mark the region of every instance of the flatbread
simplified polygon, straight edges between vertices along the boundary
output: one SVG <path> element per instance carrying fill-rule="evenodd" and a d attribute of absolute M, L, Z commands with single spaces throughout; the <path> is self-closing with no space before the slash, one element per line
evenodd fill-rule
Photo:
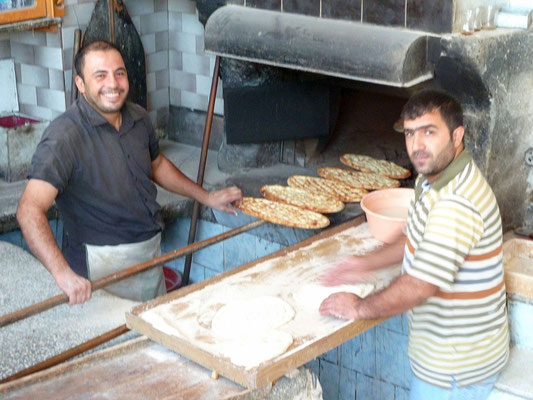
<path fill-rule="evenodd" d="M 326 227 L 330 223 L 329 219 L 322 214 L 307 210 L 291 205 L 277 202 L 262 198 L 244 197 L 240 204 L 235 203 L 234 206 L 245 213 L 262 219 L 274 223 L 287 226 L 308 229 L 317 229 Z"/>
<path fill-rule="evenodd" d="M 368 190 L 397 187 L 401 186 L 398 180 L 389 178 L 383 175 L 367 172 L 360 172 L 341 168 L 327 167 L 322 167 L 317 170 L 319 176 L 335 181 L 339 181 L 354 187 L 361 187 Z"/>
<path fill-rule="evenodd" d="M 370 172 L 382 175 L 395 179 L 403 179 L 407 178 L 411 175 L 411 171 L 396 164 L 388 160 L 378 159 L 366 155 L 354 154 L 345 154 L 340 157 L 340 161 L 344 164 L 352 168 L 365 172 Z"/>
<path fill-rule="evenodd" d="M 294 205 L 309 210 L 321 213 L 332 213 L 341 211 L 345 207 L 343 202 L 325 194 L 313 194 L 305 190 L 288 186 L 276 185 L 264 185 L 260 190 L 263 195 L 268 199 L 275 201 Z"/>
<path fill-rule="evenodd" d="M 331 196 L 343 202 L 359 202 L 368 191 L 363 188 L 356 188 L 337 181 L 328 180 L 323 178 L 301 175 L 295 175 L 288 178 L 288 185 L 291 187 L 302 189 L 314 194 L 321 194 Z"/>
<path fill-rule="evenodd" d="M 286 302 L 277 296 L 270 296 L 266 295 L 249 299 L 246 301 L 237 301 L 225 305 L 219 309 L 212 320 L 211 329 L 216 338 L 233 339 L 256 335 L 269 330 L 276 329 L 294 318 L 295 312 L 293 308 Z"/>
<path fill-rule="evenodd" d="M 286 302 L 279 297 L 266 295 L 250 299 L 246 301 L 237 301 L 225 305 L 219 309 L 212 321 L 211 327 L 213 336 L 221 341 L 219 346 L 223 354 L 228 357 L 234 364 L 250 368 L 284 353 L 293 341 L 292 335 L 282 330 L 277 329 L 293 319 L 295 314 L 294 309 Z"/>

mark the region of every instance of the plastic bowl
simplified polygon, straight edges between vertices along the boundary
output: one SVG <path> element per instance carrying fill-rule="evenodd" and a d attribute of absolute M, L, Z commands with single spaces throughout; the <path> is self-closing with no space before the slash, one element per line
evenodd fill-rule
<path fill-rule="evenodd" d="M 414 189 L 408 188 L 392 188 L 390 189 L 384 189 L 371 192 L 363 197 L 360 203 L 361 207 L 365 213 L 369 228 L 373 236 L 377 239 L 385 243 L 394 243 L 403 233 L 407 218 L 408 210 L 410 203 L 414 197 Z"/>
<path fill-rule="evenodd" d="M 165 280 L 165 284 L 167 292 L 167 293 L 180 287 L 181 285 L 181 275 L 176 271 L 167 266 L 163 266 L 163 271 Z"/>

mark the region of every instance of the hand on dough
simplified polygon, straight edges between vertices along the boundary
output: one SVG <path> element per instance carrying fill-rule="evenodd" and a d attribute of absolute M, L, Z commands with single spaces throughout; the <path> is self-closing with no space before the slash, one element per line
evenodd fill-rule
<path fill-rule="evenodd" d="M 328 316 L 333 316 L 339 318 L 348 320 L 357 318 L 357 307 L 362 299 L 353 293 L 343 292 L 339 292 L 331 295 L 324 300 L 320 306 L 319 311 L 321 315 Z"/>
<path fill-rule="evenodd" d="M 370 273 L 368 271 L 369 267 L 367 262 L 364 257 L 351 256 L 353 257 L 346 257 L 323 273 L 318 277 L 318 281 L 325 286 L 336 286 L 344 284 L 360 283 L 369 280 Z"/>

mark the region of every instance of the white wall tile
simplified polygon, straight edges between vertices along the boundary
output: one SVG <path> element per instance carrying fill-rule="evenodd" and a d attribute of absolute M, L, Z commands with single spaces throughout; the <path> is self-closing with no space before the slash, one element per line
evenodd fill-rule
<path fill-rule="evenodd" d="M 154 12 L 154 0 L 136 0 L 127 2 L 126 6 L 128 13 L 132 16 L 138 16 L 150 14 Z"/>
<path fill-rule="evenodd" d="M 166 29 L 165 31 L 156 33 L 156 51 L 160 51 L 163 50 L 168 51 L 169 47 L 169 39 L 168 32 Z"/>
<path fill-rule="evenodd" d="M 168 88 L 164 88 L 166 89 L 161 89 L 154 92 L 148 93 L 147 98 L 148 108 L 151 110 L 155 110 L 160 108 L 164 108 L 169 106 L 169 92 Z"/>
<path fill-rule="evenodd" d="M 53 90 L 59 90 L 63 91 L 65 90 L 64 79 L 64 74 L 62 70 L 52 69 L 48 69 L 49 75 L 49 88 Z"/>
<path fill-rule="evenodd" d="M 74 38 L 75 30 L 79 28 L 74 26 L 72 27 L 67 27 L 62 29 L 61 32 L 63 45 L 63 49 L 70 49 L 74 47 Z"/>
<path fill-rule="evenodd" d="M 168 28 L 169 32 L 178 32 L 182 31 L 182 13 L 178 12 L 169 12 L 168 19 Z"/>
<path fill-rule="evenodd" d="M 199 55 L 187 53 L 182 53 L 182 60 L 183 64 L 182 69 L 183 71 L 188 72 L 194 73 L 202 75 L 210 75 L 210 63 L 209 58 L 202 55 Z"/>
<path fill-rule="evenodd" d="M 169 86 L 169 71 L 170 70 L 166 69 L 165 70 L 157 71 L 156 74 L 156 86 L 157 90 L 165 88 L 168 90 Z"/>
<path fill-rule="evenodd" d="M 35 65 L 38 65 L 44 67 L 62 70 L 63 69 L 62 48 L 42 47 L 36 47 L 34 51 L 35 57 Z"/>
<path fill-rule="evenodd" d="M 46 34 L 41 32 L 30 31 L 32 32 L 17 32 L 12 34 L 11 38 L 11 42 L 16 42 L 39 46 L 46 46 Z"/>
<path fill-rule="evenodd" d="M 196 3 L 195 1 L 185 0 L 168 0 L 168 7 L 169 11 L 174 11 L 188 13 L 196 13 Z"/>
<path fill-rule="evenodd" d="M 181 90 L 170 87 L 170 105 L 175 106 L 181 106 Z"/>
<path fill-rule="evenodd" d="M 142 35 L 141 38 L 145 54 L 149 54 L 157 52 L 156 51 L 156 42 L 155 38 L 156 36 L 155 32 L 150 34 Z"/>
<path fill-rule="evenodd" d="M 197 39 L 197 35 L 192 34 L 188 33 L 178 32 L 169 32 L 169 47 L 176 50 L 189 53 L 196 54 L 197 50 L 197 46 L 196 43 Z"/>
<path fill-rule="evenodd" d="M 49 87 L 49 78 L 47 69 L 42 67 L 24 64 L 20 64 L 21 75 L 20 80 L 22 84 L 25 84 L 38 87 L 47 88 Z"/>
<path fill-rule="evenodd" d="M 35 86 L 24 85 L 22 84 L 17 84 L 17 89 L 19 104 L 37 105 L 37 99 L 36 90 Z"/>
<path fill-rule="evenodd" d="M 181 90 L 181 106 L 196 110 L 206 111 L 207 109 L 208 100 L 207 96 L 203 96 L 196 93 Z"/>
<path fill-rule="evenodd" d="M 29 116 L 35 117 L 42 120 L 46 120 L 50 121 L 54 118 L 54 114 L 51 109 L 43 107 L 32 105 L 20 104 L 20 112 Z"/>
<path fill-rule="evenodd" d="M 196 14 L 190 14 L 182 13 L 182 28 L 183 32 L 191 33 L 199 35 L 204 35 L 204 30 L 203 26 L 200 22 Z"/>
<path fill-rule="evenodd" d="M 204 95 L 209 96 L 211 90 L 212 78 L 208 76 L 198 75 L 196 75 L 196 93 Z M 218 90 L 218 85 L 217 87 L 217 92 Z"/>
<path fill-rule="evenodd" d="M 64 91 L 47 89 L 45 88 L 37 88 L 37 104 L 42 107 L 46 107 L 52 110 L 62 112 L 66 110 L 66 102 L 65 95 Z"/>
<path fill-rule="evenodd" d="M 64 85 L 66 93 L 71 91 L 72 81 L 72 69 L 70 69 L 64 71 Z M 66 98 L 70 99 L 70 95 Z"/>
<path fill-rule="evenodd" d="M 131 17 L 131 18 L 135 28 L 140 35 L 142 36 L 141 33 L 141 16 L 135 16 Z"/>
<path fill-rule="evenodd" d="M 168 14 L 165 10 L 165 12 L 159 12 L 141 16 L 141 34 L 143 35 L 151 33 L 166 31 L 168 30 Z"/>
<path fill-rule="evenodd" d="M 34 46 L 22 43 L 14 42 L 11 45 L 11 58 L 15 59 L 16 62 L 33 65 L 35 63 L 34 50 Z"/>
<path fill-rule="evenodd" d="M 62 43 L 61 40 L 61 32 L 59 31 L 56 33 L 46 33 L 46 44 L 48 47 L 52 47 L 61 48 Z"/>
<path fill-rule="evenodd" d="M 192 73 L 188 73 L 183 71 L 177 70 L 170 70 L 170 87 L 172 88 L 185 90 L 191 92 L 196 92 L 196 75 Z"/>
<path fill-rule="evenodd" d="M 174 50 L 169 50 L 169 67 L 172 71 L 172 69 L 176 69 L 181 70 L 183 66 L 182 53 Z"/>
<path fill-rule="evenodd" d="M 146 68 L 148 72 L 156 72 L 162 70 L 168 70 L 169 66 L 168 51 L 160 51 L 162 52 L 157 52 L 146 56 Z"/>
<path fill-rule="evenodd" d="M 168 1 L 166 0 L 152 0 L 154 3 L 154 10 L 155 12 L 164 11 L 168 11 Z"/>
<path fill-rule="evenodd" d="M 92 15 L 93 9 L 94 11 L 95 2 L 87 2 L 65 7 L 65 17 L 63 17 L 63 25 L 66 27 L 73 27 L 71 26 L 81 27 L 85 28 L 88 24 Z"/>
<path fill-rule="evenodd" d="M 205 49 L 205 44 L 204 35 L 201 36 L 197 35 L 196 38 L 196 52 L 199 53 L 203 53 Z"/>
<path fill-rule="evenodd" d="M 0 40 L 0 59 L 11 58 L 11 49 L 9 40 Z"/>
<path fill-rule="evenodd" d="M 154 72 L 150 72 L 148 73 L 147 74 L 147 92 L 152 92 L 156 91 L 156 73 Z"/>

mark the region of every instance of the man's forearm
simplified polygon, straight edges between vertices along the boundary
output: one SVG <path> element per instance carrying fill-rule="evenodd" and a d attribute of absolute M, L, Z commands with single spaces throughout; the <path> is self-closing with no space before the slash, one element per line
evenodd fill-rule
<path fill-rule="evenodd" d="M 421 303 L 438 292 L 438 287 L 422 280 L 412 277 L 407 274 L 403 274 L 388 287 L 383 290 L 365 298 L 360 300 L 355 308 L 355 319 L 364 320 L 388 317 L 402 313 Z"/>
<path fill-rule="evenodd" d="M 17 213 L 17 219 L 21 228 L 24 237 L 31 251 L 49 271 L 55 277 L 66 269 L 70 268 L 66 260 L 60 250 L 56 242 L 45 214 L 31 206 L 27 205 L 21 205 Z"/>
<path fill-rule="evenodd" d="M 208 196 L 208 192 L 186 176 L 168 160 L 162 153 L 152 165 L 152 176 L 154 181 L 163 188 L 170 191 L 196 200 L 204 204 L 205 204 Z"/>

